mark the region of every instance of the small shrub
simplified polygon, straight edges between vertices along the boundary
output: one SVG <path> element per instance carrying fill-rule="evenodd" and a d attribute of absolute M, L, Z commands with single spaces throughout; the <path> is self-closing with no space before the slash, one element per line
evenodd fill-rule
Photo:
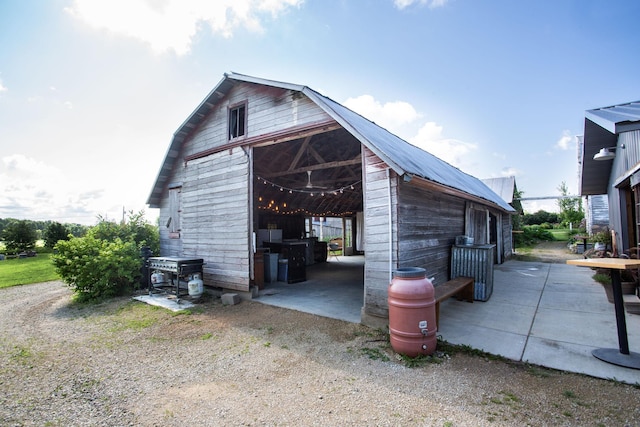
<path fill-rule="evenodd" d="M 130 290 L 139 277 L 142 260 L 139 256 L 139 250 L 134 242 L 124 242 L 118 238 L 114 241 L 109 241 L 98 239 L 89 234 L 82 238 L 76 238 L 66 241 L 59 241 L 56 246 L 58 253 L 51 256 L 57 273 L 72 288 L 80 300 L 90 300 L 116 296 L 123 294 L 125 290 Z"/>

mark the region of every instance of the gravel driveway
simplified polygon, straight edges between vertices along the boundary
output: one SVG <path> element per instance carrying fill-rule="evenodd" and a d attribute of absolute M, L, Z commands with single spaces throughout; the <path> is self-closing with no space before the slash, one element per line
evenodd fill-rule
<path fill-rule="evenodd" d="M 459 352 L 440 361 L 411 368 L 391 351 L 384 333 L 363 326 L 246 301 L 234 306 L 221 306 L 219 299 L 208 298 L 189 313 L 177 314 L 123 298 L 96 306 L 76 306 L 71 301 L 71 292 L 60 281 L 0 289 L 3 306 L 0 312 L 0 426 L 184 426 L 253 425 L 462 426 L 563 425 L 640 425 L 640 389 L 632 386 Z"/>

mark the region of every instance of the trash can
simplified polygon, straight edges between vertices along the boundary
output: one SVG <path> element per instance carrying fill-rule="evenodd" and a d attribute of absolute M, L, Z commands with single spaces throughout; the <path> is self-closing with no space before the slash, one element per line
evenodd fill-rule
<path fill-rule="evenodd" d="M 272 253 L 268 252 L 264 254 L 264 268 L 265 282 L 272 283 L 278 281 L 278 265 L 279 253 Z"/>
<path fill-rule="evenodd" d="M 394 271 L 394 276 L 388 290 L 389 322 L 390 341 L 393 349 L 398 353 L 411 357 L 432 354 L 436 349 L 436 333 L 437 329 L 435 307 L 435 292 L 432 284 L 426 277 L 425 268 L 407 267 Z"/>
<path fill-rule="evenodd" d="M 288 280 L 288 260 L 286 259 L 280 259 L 278 262 L 278 281 L 285 282 L 289 281 Z"/>

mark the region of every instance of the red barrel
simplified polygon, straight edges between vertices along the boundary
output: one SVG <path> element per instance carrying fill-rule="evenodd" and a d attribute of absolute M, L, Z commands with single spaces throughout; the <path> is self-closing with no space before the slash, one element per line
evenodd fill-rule
<path fill-rule="evenodd" d="M 411 357 L 431 354 L 435 351 L 437 339 L 436 335 L 437 327 L 436 322 L 434 289 L 432 283 L 426 278 L 425 269 L 414 267 L 405 267 L 394 271 L 394 277 L 388 289 L 389 322 L 390 340 L 393 349 L 398 353 Z"/>

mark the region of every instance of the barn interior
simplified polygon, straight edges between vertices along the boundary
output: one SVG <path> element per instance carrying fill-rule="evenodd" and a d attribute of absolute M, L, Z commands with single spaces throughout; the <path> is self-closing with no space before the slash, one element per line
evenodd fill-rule
<path fill-rule="evenodd" d="M 274 143 L 254 147 L 254 206 L 258 209 L 257 228 L 267 228 L 268 223 L 275 222 L 283 229 L 283 238 L 291 239 L 300 237 L 304 229 L 304 217 L 350 217 L 363 210 L 361 148 L 360 142 L 342 128 L 327 132 L 310 135 L 284 142 Z"/>
<path fill-rule="evenodd" d="M 260 278 L 260 271 L 256 275 L 256 284 L 264 283 L 261 292 L 263 302 L 289 307 L 293 304 L 299 309 L 330 317 L 353 320 L 356 315 L 358 319 L 364 293 L 364 253 L 354 244 L 357 240 L 356 213 L 363 211 L 361 143 L 348 132 L 340 127 L 329 131 L 307 135 L 285 141 L 259 144 L 253 148 L 253 183 L 254 229 L 258 231 L 256 269 L 264 268 L 264 277 Z M 340 250 L 332 252 L 324 240 L 313 227 L 313 218 L 343 218 L 343 238 L 340 242 Z M 303 261 L 296 259 L 296 251 L 305 251 Z M 279 260 L 277 277 L 273 270 L 275 256 Z M 282 259 L 287 259 L 286 274 L 282 274 Z M 272 254 L 264 258 L 264 267 L 258 262 L 265 252 Z"/>

